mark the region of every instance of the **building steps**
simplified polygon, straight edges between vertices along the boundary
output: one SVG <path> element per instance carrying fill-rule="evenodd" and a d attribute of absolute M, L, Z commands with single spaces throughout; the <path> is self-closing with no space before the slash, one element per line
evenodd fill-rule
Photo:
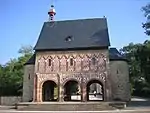
<path fill-rule="evenodd" d="M 119 106 L 119 108 L 124 108 L 125 104 L 125 103 L 122 102 L 118 103 L 114 104 L 116 103 L 102 102 L 59 102 L 61 103 L 57 102 L 50 102 L 38 103 L 34 103 L 30 102 L 32 103 L 20 103 L 17 105 L 17 109 L 19 110 L 26 111 L 24 110 L 33 111 L 96 111 L 109 110 L 113 110 L 117 108 L 116 106 Z"/>

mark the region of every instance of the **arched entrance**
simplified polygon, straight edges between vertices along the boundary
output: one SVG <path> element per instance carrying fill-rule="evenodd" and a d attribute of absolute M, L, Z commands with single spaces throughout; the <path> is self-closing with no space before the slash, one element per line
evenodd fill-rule
<path fill-rule="evenodd" d="M 58 88 L 57 84 L 53 81 L 47 80 L 49 81 L 45 81 L 43 84 L 42 89 L 42 101 L 57 101 L 58 99 Z"/>
<path fill-rule="evenodd" d="M 81 100 L 80 87 L 80 86 L 77 81 L 73 80 L 69 80 L 71 81 L 66 82 L 64 86 L 64 101 L 80 101 Z"/>
<path fill-rule="evenodd" d="M 104 89 L 102 83 L 98 80 L 92 80 L 88 82 L 86 88 L 87 88 L 86 92 L 87 90 L 87 101 L 103 101 L 104 99 Z"/>

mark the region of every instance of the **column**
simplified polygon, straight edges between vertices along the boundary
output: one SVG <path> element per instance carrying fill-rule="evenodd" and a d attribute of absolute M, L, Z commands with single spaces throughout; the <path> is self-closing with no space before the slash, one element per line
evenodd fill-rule
<path fill-rule="evenodd" d="M 86 102 L 87 100 L 87 96 L 86 85 L 83 81 L 82 84 L 82 92 L 81 96 L 82 102 Z"/>
<path fill-rule="evenodd" d="M 64 100 L 64 89 L 62 84 L 60 84 L 59 87 L 59 102 L 63 102 Z"/>
<path fill-rule="evenodd" d="M 37 89 L 36 93 L 37 91 L 36 96 L 37 100 L 36 98 L 37 102 L 41 102 L 41 93 L 39 84 L 37 82 Z"/>
<path fill-rule="evenodd" d="M 34 83 L 33 96 L 33 102 L 36 102 L 37 100 L 37 75 L 35 73 L 34 78 Z"/>

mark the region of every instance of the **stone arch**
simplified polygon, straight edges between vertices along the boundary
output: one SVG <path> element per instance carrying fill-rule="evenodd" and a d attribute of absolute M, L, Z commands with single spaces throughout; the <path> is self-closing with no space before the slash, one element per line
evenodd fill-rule
<path fill-rule="evenodd" d="M 100 83 L 104 86 L 105 86 L 105 81 L 101 79 L 97 78 L 92 78 L 86 81 L 86 87 L 88 83 L 92 81 L 96 81 Z"/>
<path fill-rule="evenodd" d="M 45 82 L 48 81 L 52 81 L 56 83 L 57 86 L 58 84 L 58 82 L 56 80 L 52 79 L 46 79 L 42 80 L 39 84 L 40 87 L 42 87 Z"/>
<path fill-rule="evenodd" d="M 63 86 L 64 90 L 64 101 L 80 101 L 81 99 L 81 85 L 79 81 L 75 79 L 69 79 L 71 80 L 67 80 Z"/>
<path fill-rule="evenodd" d="M 81 81 L 77 78 L 75 77 L 74 79 L 73 77 L 69 78 L 66 77 L 63 81 L 62 83 L 63 87 L 68 81 L 75 81 L 79 84 L 81 84 Z"/>
<path fill-rule="evenodd" d="M 57 101 L 58 99 L 58 85 L 56 84 L 57 83 L 52 80 L 45 80 L 47 81 L 43 82 L 41 89 L 42 89 L 42 93 L 41 91 L 42 97 L 42 101 Z"/>
<path fill-rule="evenodd" d="M 104 83 L 100 80 L 96 79 L 90 79 L 86 84 L 86 96 L 87 94 L 86 98 L 87 96 L 87 101 L 104 101 L 105 91 L 105 87 Z M 96 87 L 92 89 L 92 86 Z"/>

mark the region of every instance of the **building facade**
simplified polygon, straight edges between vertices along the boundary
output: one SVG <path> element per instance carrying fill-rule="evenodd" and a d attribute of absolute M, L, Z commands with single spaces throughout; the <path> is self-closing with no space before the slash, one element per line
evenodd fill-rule
<path fill-rule="evenodd" d="M 125 101 L 130 101 L 130 90 L 129 75 L 128 64 L 126 58 L 119 53 L 116 48 L 109 48 L 110 45 L 106 18 L 95 18 L 93 19 L 84 19 L 72 20 L 49 22 L 45 22 L 42 29 L 37 42 L 35 46 L 35 53 L 24 66 L 25 70 L 24 74 L 23 89 L 23 101 L 32 101 L 36 102 L 51 101 L 56 101 L 60 102 L 67 101 L 82 101 L 82 102 L 99 100 L 104 101 L 120 100 Z"/>

